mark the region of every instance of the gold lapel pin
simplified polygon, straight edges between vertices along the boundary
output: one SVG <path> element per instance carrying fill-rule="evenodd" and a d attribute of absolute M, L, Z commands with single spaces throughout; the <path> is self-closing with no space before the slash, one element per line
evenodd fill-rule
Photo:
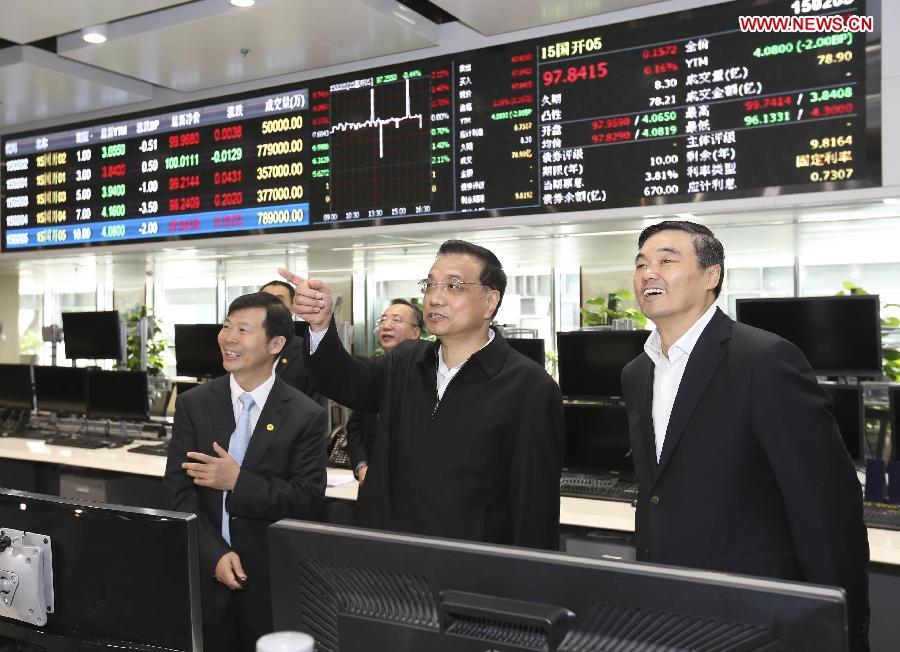
<path fill-rule="evenodd" d="M 273 431 L 275 428 L 276 427 L 272 424 L 270 423 L 266 425 L 267 432 L 268 431 Z"/>
<path fill-rule="evenodd" d="M 288 359 L 286 358 L 282 358 L 281 361 L 282 364 L 286 364 L 288 363 Z"/>

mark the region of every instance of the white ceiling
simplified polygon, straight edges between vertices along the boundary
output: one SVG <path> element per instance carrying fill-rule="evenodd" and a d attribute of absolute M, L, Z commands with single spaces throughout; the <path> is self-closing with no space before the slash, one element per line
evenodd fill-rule
<path fill-rule="evenodd" d="M 75 30 L 188 2 L 188 0 L 5 0 L 0 0 L 0 14 L 3 18 L 0 24 L 0 38 L 22 44 L 28 43 Z"/>
<path fill-rule="evenodd" d="M 269 0 L 247 10 L 236 10 L 223 0 L 204 0 L 152 15 L 135 17 L 110 25 L 110 39 L 102 45 L 85 44 L 79 32 L 59 37 L 57 50 L 61 56 L 184 92 L 236 83 L 433 46 L 435 42 L 427 34 L 396 14 L 396 3 L 372 3 L 361 0 Z"/>
<path fill-rule="evenodd" d="M 15 43 L 6 47 L 0 41 L 0 129 L 119 106 L 124 113 L 142 108 L 136 105 L 161 96 L 168 105 L 189 99 L 178 94 L 185 93 L 430 47 L 435 45 L 436 24 L 393 0 L 258 0 L 254 7 L 243 9 L 231 6 L 227 0 L 0 0 L 0 38 Z M 81 39 L 81 29 L 106 22 L 109 41 L 91 46 Z"/>
<path fill-rule="evenodd" d="M 268 79 L 325 67 L 420 50 L 425 58 L 433 47 L 465 49 L 491 44 L 485 36 L 651 4 L 653 0 L 434 0 L 418 13 L 394 0 L 258 0 L 254 7 L 243 9 L 231 6 L 228 0 L 0 0 L 0 37 L 12 44 L 0 43 L 0 132 L 64 116 L 71 116 L 120 106 L 122 113 L 143 109 L 149 104 L 175 104 L 193 99 L 187 93 Z M 82 28 L 106 23 L 109 41 L 92 46 L 81 39 Z M 435 17 L 442 9 L 452 15 Z"/>
<path fill-rule="evenodd" d="M 480 33 L 486 35 L 493 35 L 621 10 L 658 2 L 661 0 L 580 0 L 576 2 L 571 0 L 546 0 L 538 2 L 524 2 L 520 0 L 431 0 L 437 5 Z"/>
<path fill-rule="evenodd" d="M 30 46 L 14 46 L 0 50 L 0 98 L 0 124 L 16 124 L 148 100 L 152 97 L 153 89 L 152 85 L 62 59 L 49 52 Z"/>

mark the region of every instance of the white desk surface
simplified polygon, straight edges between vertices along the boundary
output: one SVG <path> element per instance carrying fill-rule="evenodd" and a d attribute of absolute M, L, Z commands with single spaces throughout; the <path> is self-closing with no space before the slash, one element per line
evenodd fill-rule
<path fill-rule="evenodd" d="M 114 449 L 83 449 L 63 446 L 47 445 L 43 440 L 13 438 L 0 438 L 0 458 L 38 462 L 148 476 L 163 477 L 165 469 L 166 457 L 128 453 L 127 449 L 142 444 L 151 444 L 157 442 L 138 440 L 127 446 Z M 632 532 L 634 527 L 634 509 L 629 503 L 564 497 L 560 498 L 560 523 L 564 525 Z M 900 566 L 900 531 L 872 528 L 868 528 L 871 562 Z M 348 483 L 326 487 L 326 498 L 355 501 L 359 484 L 354 480 Z M 351 470 L 328 468 L 329 479 L 351 479 L 353 474 Z"/>
<path fill-rule="evenodd" d="M 143 444 L 155 444 L 159 441 L 136 440 L 131 444 L 119 448 L 109 449 L 88 449 L 46 444 L 42 439 L 0 438 L 0 458 L 65 465 L 69 466 L 148 476 L 163 477 L 167 458 L 160 456 L 128 453 L 127 449 Z"/>

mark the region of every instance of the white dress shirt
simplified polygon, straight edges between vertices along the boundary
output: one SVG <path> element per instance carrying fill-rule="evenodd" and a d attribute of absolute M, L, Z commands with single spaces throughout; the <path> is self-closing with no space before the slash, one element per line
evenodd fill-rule
<path fill-rule="evenodd" d="M 453 368 L 449 368 L 444 361 L 442 353 L 442 345 L 438 351 L 438 365 L 436 377 L 437 392 L 438 400 L 440 401 L 446 388 L 452 379 L 458 372 L 468 359 L 459 365 Z M 314 354 L 319 344 L 324 338 L 326 331 L 316 332 L 310 331 L 309 343 L 310 349 L 310 354 Z M 488 328 L 488 341 L 478 350 L 482 349 L 493 341 L 495 334 L 493 329 Z"/>
<path fill-rule="evenodd" d="M 662 352 L 662 344 L 658 329 L 654 329 L 645 344 L 644 349 L 655 365 L 652 404 L 652 416 L 655 438 L 656 458 L 659 463 L 672 410 L 685 369 L 691 353 L 704 329 L 708 325 L 716 311 L 716 307 L 714 303 L 669 349 L 667 358 Z"/>
<path fill-rule="evenodd" d="M 442 344 L 438 350 L 437 385 L 437 391 L 438 401 L 442 400 L 443 395 L 449 383 L 467 361 L 467 359 L 455 367 L 449 368 L 444 361 L 442 353 L 443 349 Z M 494 339 L 495 335 L 493 329 L 488 328 L 489 337 L 487 342 L 479 349 L 479 351 L 488 345 Z"/>
<path fill-rule="evenodd" d="M 269 378 L 254 390 L 249 392 L 255 403 L 250 412 L 250 433 L 254 431 L 260 415 L 274 384 L 276 376 L 273 370 Z M 229 378 L 231 394 L 235 423 L 237 423 L 243 408 L 239 398 L 246 390 L 240 387 L 232 374 L 229 374 Z"/>

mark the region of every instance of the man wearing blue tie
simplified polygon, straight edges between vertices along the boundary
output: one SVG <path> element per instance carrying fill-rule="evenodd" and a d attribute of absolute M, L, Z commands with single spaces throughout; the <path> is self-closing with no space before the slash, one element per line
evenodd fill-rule
<path fill-rule="evenodd" d="M 200 521 L 200 560 L 204 639 L 206 649 L 229 652 L 254 649 L 256 638 L 273 630 L 269 574 L 267 525 L 282 518 L 318 518 L 325 489 L 324 409 L 275 375 L 272 363 L 294 331 L 290 313 L 277 297 L 260 292 L 239 297 L 232 302 L 218 338 L 226 374 L 178 397 L 165 477 L 177 510 L 196 513 Z"/>

